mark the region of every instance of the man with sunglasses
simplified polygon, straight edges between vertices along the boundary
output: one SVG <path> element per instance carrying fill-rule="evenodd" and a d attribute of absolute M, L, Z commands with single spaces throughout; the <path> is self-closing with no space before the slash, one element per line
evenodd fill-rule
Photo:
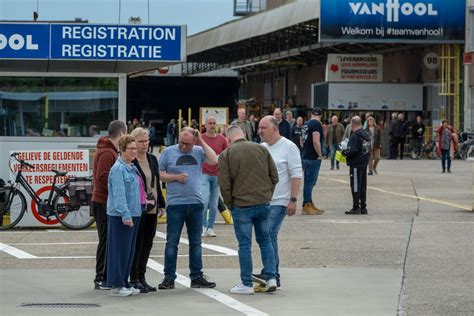
<path fill-rule="evenodd" d="M 157 286 L 163 290 L 175 288 L 177 256 L 179 243 L 183 226 L 186 224 L 189 242 L 189 260 L 191 284 L 191 288 L 214 288 L 217 284 L 207 281 L 202 272 L 202 257 L 201 238 L 203 219 L 202 213 L 204 200 L 202 193 L 202 165 L 205 161 L 208 165 L 217 165 L 217 156 L 211 147 L 203 140 L 199 131 L 189 127 L 185 127 L 180 130 L 178 144 L 166 148 L 159 159 L 160 178 L 167 183 L 167 234 L 165 252 L 164 280 Z M 200 146 L 195 145 L 198 141 Z"/>

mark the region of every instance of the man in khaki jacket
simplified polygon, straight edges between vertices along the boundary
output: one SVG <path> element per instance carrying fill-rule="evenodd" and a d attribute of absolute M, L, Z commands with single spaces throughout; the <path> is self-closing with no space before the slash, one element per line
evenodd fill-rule
<path fill-rule="evenodd" d="M 278 181 L 278 172 L 269 151 L 263 146 L 246 140 L 243 132 L 240 127 L 235 125 L 228 128 L 227 135 L 230 147 L 219 155 L 219 167 L 218 180 L 224 202 L 231 208 L 234 224 L 235 233 L 239 246 L 239 257 L 241 282 L 229 290 L 233 294 L 253 294 L 251 245 L 252 241 L 252 229 L 255 229 L 256 240 L 259 246 L 265 273 L 267 292 L 273 292 L 277 289 L 275 255 L 269 233 L 270 202 L 276 185 Z"/>
<path fill-rule="evenodd" d="M 343 125 L 338 122 L 338 117 L 334 115 L 331 119 L 332 120 L 332 124 L 328 126 L 327 137 L 327 143 L 330 147 L 331 166 L 331 170 L 334 170 L 335 162 L 336 162 L 336 166 L 339 171 L 339 161 L 335 160 L 336 152 L 340 144 L 343 140 L 345 130 Z"/>

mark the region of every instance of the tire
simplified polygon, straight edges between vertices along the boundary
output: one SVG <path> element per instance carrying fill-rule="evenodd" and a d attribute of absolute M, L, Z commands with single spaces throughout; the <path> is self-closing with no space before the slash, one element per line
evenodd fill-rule
<path fill-rule="evenodd" d="M 73 230 L 81 230 L 89 227 L 95 222 L 95 218 L 92 215 L 91 209 L 91 205 L 76 207 L 71 207 L 69 200 L 69 195 L 64 191 L 56 191 L 56 193 L 53 202 L 53 207 L 55 215 L 57 219 L 65 228 Z"/>
<path fill-rule="evenodd" d="M 0 231 L 8 230 L 18 224 L 23 217 L 27 207 L 25 198 L 22 192 L 15 188 L 4 188 L 0 189 L 6 193 L 6 198 L 5 202 L 0 202 Z M 13 222 L 11 222 L 11 212 L 18 213 L 18 215 Z M 4 217 L 8 217 L 10 220 L 8 220 L 8 224 L 6 224 L 7 218 Z"/>
<path fill-rule="evenodd" d="M 411 155 L 411 159 L 415 160 L 419 160 L 421 157 L 421 151 L 419 152 L 415 151 L 417 150 L 412 150 Z"/>

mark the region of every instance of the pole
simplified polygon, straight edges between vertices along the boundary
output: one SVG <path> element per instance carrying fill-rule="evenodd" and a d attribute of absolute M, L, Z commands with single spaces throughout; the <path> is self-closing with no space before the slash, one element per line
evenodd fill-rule
<path fill-rule="evenodd" d="M 188 108 L 188 126 L 191 127 L 191 123 L 192 117 L 191 119 L 192 113 L 192 109 L 190 108 Z"/>

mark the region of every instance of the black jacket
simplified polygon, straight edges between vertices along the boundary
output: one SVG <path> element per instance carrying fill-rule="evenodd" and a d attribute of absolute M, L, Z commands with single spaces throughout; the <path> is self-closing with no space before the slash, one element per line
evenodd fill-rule
<path fill-rule="evenodd" d="M 280 135 L 290 140 L 292 140 L 292 129 L 290 123 L 284 119 L 279 123 L 279 129 Z"/>
<path fill-rule="evenodd" d="M 367 167 L 369 159 L 370 153 L 371 142 L 370 135 L 361 128 L 351 134 L 347 148 L 343 153 L 346 157 L 348 166 L 359 168 L 363 168 Z"/>
<path fill-rule="evenodd" d="M 424 134 L 425 130 L 425 126 L 423 123 L 419 123 L 415 122 L 412 126 L 412 135 L 414 139 L 423 139 Z"/>
<path fill-rule="evenodd" d="M 157 186 L 157 191 L 158 195 L 157 200 L 158 208 L 165 208 L 165 201 L 162 192 L 160 182 L 159 167 L 157 158 L 153 155 L 149 153 L 147 153 L 147 159 L 151 169 L 152 175 L 154 179 L 155 186 Z M 136 159 L 131 162 L 137 167 L 137 168 L 143 180 L 144 178 L 145 180 L 145 176 L 139 164 L 137 159 Z M 147 186 L 145 186 L 145 191 L 147 188 Z"/>

